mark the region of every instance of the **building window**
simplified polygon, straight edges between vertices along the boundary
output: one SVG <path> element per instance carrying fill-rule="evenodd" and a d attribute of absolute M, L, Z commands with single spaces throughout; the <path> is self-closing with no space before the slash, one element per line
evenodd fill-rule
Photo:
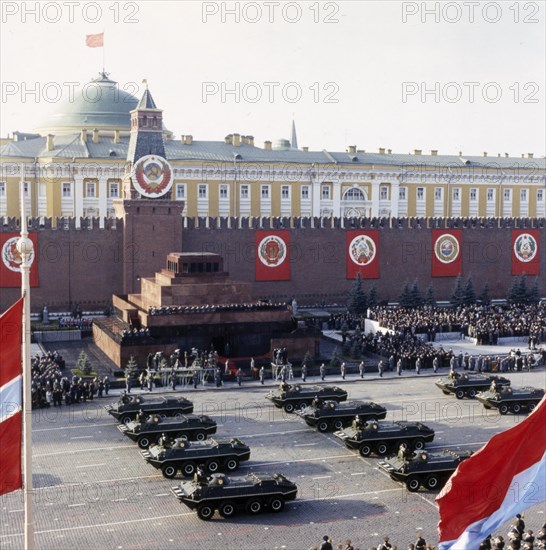
<path fill-rule="evenodd" d="M 290 198 L 290 188 L 288 185 L 285 185 L 281 186 L 281 199 L 284 200 L 289 200 Z"/>
<path fill-rule="evenodd" d="M 417 200 L 424 200 L 424 188 L 422 187 L 418 187 L 417 190 Z"/>
<path fill-rule="evenodd" d="M 0 182 L 0 198 L 5 198 L 6 196 L 6 186 L 5 182 Z"/>
<path fill-rule="evenodd" d="M 537 202 L 542 202 L 544 198 L 544 190 L 542 189 L 538 189 L 537 192 Z"/>
<path fill-rule="evenodd" d="M 322 186 L 322 199 L 325 200 L 329 200 L 330 198 L 330 187 L 326 185 Z"/>
<path fill-rule="evenodd" d="M 309 186 L 306 185 L 301 187 L 301 198 L 302 200 L 306 200 L 309 199 Z"/>
<path fill-rule="evenodd" d="M 405 187 L 400 187 L 399 190 L 399 200 L 403 200 L 403 201 L 407 200 L 407 188 Z"/>
<path fill-rule="evenodd" d="M 262 185 L 261 188 L 261 198 L 265 200 L 268 200 L 270 197 L 270 192 L 269 185 Z"/>
<path fill-rule="evenodd" d="M 176 184 L 176 198 L 177 200 L 181 200 L 185 199 L 186 195 L 186 185 L 184 184 Z"/>
<path fill-rule="evenodd" d="M 511 201 L 512 199 L 512 190 L 510 189 L 505 189 L 503 194 L 504 200 L 505 201 Z"/>
<path fill-rule="evenodd" d="M 23 185 L 23 186 L 25 197 L 29 197 L 30 195 L 30 187 L 28 182 L 24 182 Z"/>
<path fill-rule="evenodd" d="M 249 186 L 247 185 L 241 185 L 240 190 L 240 198 L 243 199 L 248 199 L 249 197 Z"/>
<path fill-rule="evenodd" d="M 453 188 L 452 193 L 452 200 L 456 202 L 460 201 L 460 188 Z"/>
<path fill-rule="evenodd" d="M 362 190 L 356 187 L 352 187 L 345 192 L 344 196 L 344 200 L 353 201 L 364 201 L 365 199 L 364 192 L 363 194 Z"/>
<path fill-rule="evenodd" d="M 96 191 L 95 193 L 96 187 L 95 182 L 86 182 L 86 188 L 85 186 L 86 193 L 86 197 L 90 198 L 91 197 L 95 198 L 96 194 Z"/>
<path fill-rule="evenodd" d="M 72 187 L 71 183 L 67 182 L 66 182 L 62 184 L 62 197 L 67 198 L 71 198 L 72 194 Z"/>
<path fill-rule="evenodd" d="M 199 184 L 198 189 L 198 198 L 201 199 L 207 199 L 207 184 Z"/>
<path fill-rule="evenodd" d="M 495 199 L 495 190 L 491 188 L 488 188 L 487 191 L 487 201 L 489 202 L 493 202 Z"/>
<path fill-rule="evenodd" d="M 111 182 L 109 185 L 109 197 L 112 198 L 119 198 L 119 183 L 117 182 Z"/>
<path fill-rule="evenodd" d="M 527 202 L 528 198 L 527 197 L 527 189 L 521 189 L 520 192 L 520 201 L 523 202 Z"/>
<path fill-rule="evenodd" d="M 443 199 L 443 188 L 439 187 L 436 187 L 434 193 L 435 201 L 442 201 Z"/>
<path fill-rule="evenodd" d="M 220 186 L 219 193 L 220 199 L 228 199 L 228 186 L 224 184 L 223 184 L 221 185 Z"/>
<path fill-rule="evenodd" d="M 470 191 L 470 201 L 471 201 L 475 202 L 477 199 L 478 192 L 477 188 L 471 188 Z"/>
<path fill-rule="evenodd" d="M 380 200 L 388 200 L 388 188 L 384 186 L 380 187 Z"/>

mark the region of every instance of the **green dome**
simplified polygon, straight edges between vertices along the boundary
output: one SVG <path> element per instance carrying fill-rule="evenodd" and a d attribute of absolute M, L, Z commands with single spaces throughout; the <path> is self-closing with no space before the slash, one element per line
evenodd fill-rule
<path fill-rule="evenodd" d="M 100 130 L 113 130 L 117 129 L 128 133 L 130 129 L 130 112 L 136 108 L 138 101 L 136 97 L 120 89 L 115 81 L 108 78 L 108 73 L 99 73 L 99 77 L 91 81 L 81 88 L 76 88 L 72 100 L 66 100 L 60 106 L 57 112 L 50 115 L 35 129 L 43 135 L 49 133 L 57 135 L 78 132 L 82 129 L 92 130 L 96 128 Z"/>

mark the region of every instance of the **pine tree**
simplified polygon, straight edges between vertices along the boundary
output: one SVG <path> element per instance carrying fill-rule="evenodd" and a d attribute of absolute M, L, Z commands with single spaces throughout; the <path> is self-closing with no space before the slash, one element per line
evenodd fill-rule
<path fill-rule="evenodd" d="M 399 302 L 400 306 L 405 308 L 410 307 L 411 307 L 411 289 L 408 281 L 406 280 L 399 297 Z"/>
<path fill-rule="evenodd" d="M 362 277 L 359 272 L 355 281 L 348 294 L 347 307 L 350 313 L 355 314 L 365 314 L 368 306 L 367 301 L 366 293 L 363 287 Z"/>
<path fill-rule="evenodd" d="M 373 285 L 370 290 L 368 300 L 368 307 L 372 308 L 376 306 L 377 306 L 377 291 L 375 285 Z"/>
<path fill-rule="evenodd" d="M 483 289 L 478 299 L 483 305 L 488 305 L 491 303 L 491 299 L 489 294 L 489 290 L 490 291 L 488 282 L 487 281 L 484 285 Z"/>
<path fill-rule="evenodd" d="M 361 357 L 362 351 L 361 345 L 360 343 L 360 339 L 354 338 L 352 344 L 350 352 L 350 357 L 354 359 L 357 359 Z"/>
<path fill-rule="evenodd" d="M 339 369 L 341 365 L 341 361 L 338 354 L 337 349 L 334 349 L 329 365 L 334 371 L 339 372 Z"/>
<path fill-rule="evenodd" d="M 312 357 L 309 351 L 307 350 L 303 357 L 302 364 L 306 366 L 308 370 L 313 366 L 314 362 Z"/>
<path fill-rule="evenodd" d="M 128 378 L 136 378 L 136 377 L 138 373 L 138 365 L 134 357 L 135 356 L 130 356 L 129 360 L 127 363 L 125 370 L 125 377 Z"/>
<path fill-rule="evenodd" d="M 76 363 L 76 367 L 79 371 L 85 375 L 90 375 L 92 371 L 91 363 L 88 356 L 85 351 L 82 350 L 80 353 Z"/>
<path fill-rule="evenodd" d="M 526 284 L 525 275 L 514 278 L 510 289 L 507 296 L 507 300 L 511 303 L 516 304 L 521 304 L 526 302 L 527 298 L 527 288 Z"/>
<path fill-rule="evenodd" d="M 417 279 L 416 278 L 411 288 L 410 295 L 411 307 L 419 307 L 423 305 L 423 299 L 421 295 L 421 292 L 419 288 Z"/>
<path fill-rule="evenodd" d="M 520 276 L 519 287 L 519 294 L 520 302 L 518 303 L 526 303 L 528 298 L 528 290 L 526 280 L 526 275 L 524 274 Z"/>
<path fill-rule="evenodd" d="M 538 277 L 534 282 L 531 288 L 529 289 L 527 297 L 527 302 L 530 303 L 534 304 L 539 303 L 540 299 L 538 281 Z"/>
<path fill-rule="evenodd" d="M 462 279 L 460 275 L 456 279 L 454 290 L 450 300 L 450 303 L 454 306 L 458 306 L 464 303 L 464 292 L 462 284 Z"/>
<path fill-rule="evenodd" d="M 476 303 L 476 297 L 473 283 L 471 275 L 467 279 L 464 291 L 463 300 L 464 304 L 469 305 Z"/>
<path fill-rule="evenodd" d="M 425 299 L 425 305 L 432 307 L 436 307 L 436 301 L 433 287 L 432 282 L 427 288 Z"/>

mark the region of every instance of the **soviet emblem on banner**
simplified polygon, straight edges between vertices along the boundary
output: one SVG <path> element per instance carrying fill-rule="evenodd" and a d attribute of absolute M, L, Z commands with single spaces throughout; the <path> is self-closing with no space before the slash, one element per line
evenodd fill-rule
<path fill-rule="evenodd" d="M 522 233 L 515 239 L 514 244 L 514 254 L 518 260 L 525 263 L 530 262 L 534 259 L 537 253 L 538 247 L 537 243 L 534 237 L 527 233 Z"/>
<path fill-rule="evenodd" d="M 156 155 L 147 155 L 139 159 L 134 166 L 134 178 L 133 183 L 136 190 L 142 195 L 149 198 L 157 198 L 166 194 L 172 188 L 173 176 L 172 170 L 166 159 Z"/>
<path fill-rule="evenodd" d="M 261 240 L 258 246 L 258 257 L 263 264 L 268 267 L 276 267 L 282 264 L 286 258 L 287 250 L 286 244 L 279 236 L 269 235 Z"/>
<path fill-rule="evenodd" d="M 370 237 L 366 235 L 359 235 L 352 240 L 349 246 L 349 256 L 352 261 L 359 266 L 367 266 L 373 261 L 376 255 L 376 246 L 374 240 Z"/>
<path fill-rule="evenodd" d="M 20 272 L 20 268 L 22 263 L 22 257 L 17 248 L 17 242 L 19 239 L 19 237 L 12 237 L 5 242 L 2 248 L 2 260 L 5 266 L 10 270 L 14 272 Z M 32 251 L 29 257 L 29 265 L 33 264 L 34 258 L 34 251 Z"/>
<path fill-rule="evenodd" d="M 437 259 L 444 264 L 448 264 L 454 262 L 459 255 L 460 247 L 458 240 L 453 235 L 447 234 L 443 234 L 437 238 L 434 247 L 434 253 Z"/>

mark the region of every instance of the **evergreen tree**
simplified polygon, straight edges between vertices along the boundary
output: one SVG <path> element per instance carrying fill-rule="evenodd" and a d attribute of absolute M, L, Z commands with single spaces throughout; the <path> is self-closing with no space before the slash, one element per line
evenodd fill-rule
<path fill-rule="evenodd" d="M 450 300 L 450 303 L 454 306 L 458 306 L 464 303 L 464 290 L 462 284 L 462 279 L 460 275 L 456 279 L 454 290 Z"/>
<path fill-rule="evenodd" d="M 406 280 L 399 297 L 399 302 L 400 306 L 405 308 L 410 307 L 411 307 L 411 289 L 408 281 Z"/>
<path fill-rule="evenodd" d="M 377 306 L 377 291 L 375 285 L 373 285 L 370 290 L 368 300 L 368 307 L 372 308 L 376 306 Z"/>
<path fill-rule="evenodd" d="M 433 287 L 432 282 L 427 288 L 425 299 L 425 305 L 433 307 L 436 306 L 436 301 Z"/>
<path fill-rule="evenodd" d="M 368 306 L 367 301 L 366 293 L 363 287 L 362 277 L 359 271 L 355 280 L 355 281 L 348 294 L 347 307 L 350 313 L 355 314 L 365 314 Z"/>
<path fill-rule="evenodd" d="M 527 297 L 527 301 L 528 303 L 532 303 L 534 304 L 539 303 L 540 299 L 538 282 L 538 278 L 536 278 L 531 288 L 529 289 Z"/>
<path fill-rule="evenodd" d="M 464 291 L 463 300 L 464 304 L 469 305 L 476 303 L 476 296 L 473 283 L 471 275 L 467 279 Z"/>
<path fill-rule="evenodd" d="M 329 365 L 336 373 L 339 372 L 339 369 L 341 365 L 341 361 L 338 354 L 337 349 L 334 349 Z"/>
<path fill-rule="evenodd" d="M 314 362 L 309 350 L 307 350 L 303 357 L 302 364 L 306 366 L 308 370 L 313 366 Z"/>
<path fill-rule="evenodd" d="M 354 359 L 358 359 L 360 358 L 362 354 L 362 350 L 360 342 L 360 339 L 354 338 L 352 344 L 350 352 L 350 356 Z"/>
<path fill-rule="evenodd" d="M 76 368 L 85 375 L 90 375 L 92 371 L 91 363 L 88 356 L 85 351 L 82 350 L 80 353 L 76 363 Z"/>
<path fill-rule="evenodd" d="M 134 357 L 135 356 L 130 356 L 130 358 L 128 362 L 127 363 L 125 370 L 125 377 L 128 378 L 136 378 L 138 373 L 138 365 Z"/>
<path fill-rule="evenodd" d="M 417 279 L 416 278 L 411 288 L 410 295 L 411 307 L 419 307 L 423 305 L 423 300 L 420 289 L 419 288 Z"/>
<path fill-rule="evenodd" d="M 527 289 L 525 277 L 523 274 L 521 277 L 517 277 L 513 279 L 512 285 L 507 295 L 507 299 L 510 303 L 517 304 L 525 303 L 527 299 Z"/>
<path fill-rule="evenodd" d="M 488 282 L 486 282 L 478 299 L 484 305 L 488 305 L 491 303 L 491 299 L 489 293 L 489 286 Z"/>
<path fill-rule="evenodd" d="M 346 357 L 350 356 L 352 347 L 352 341 L 348 337 L 342 345 L 342 354 L 345 358 Z"/>
<path fill-rule="evenodd" d="M 526 303 L 528 298 L 528 290 L 526 280 L 526 275 L 524 274 L 520 276 L 519 287 L 519 291 L 520 303 Z"/>

